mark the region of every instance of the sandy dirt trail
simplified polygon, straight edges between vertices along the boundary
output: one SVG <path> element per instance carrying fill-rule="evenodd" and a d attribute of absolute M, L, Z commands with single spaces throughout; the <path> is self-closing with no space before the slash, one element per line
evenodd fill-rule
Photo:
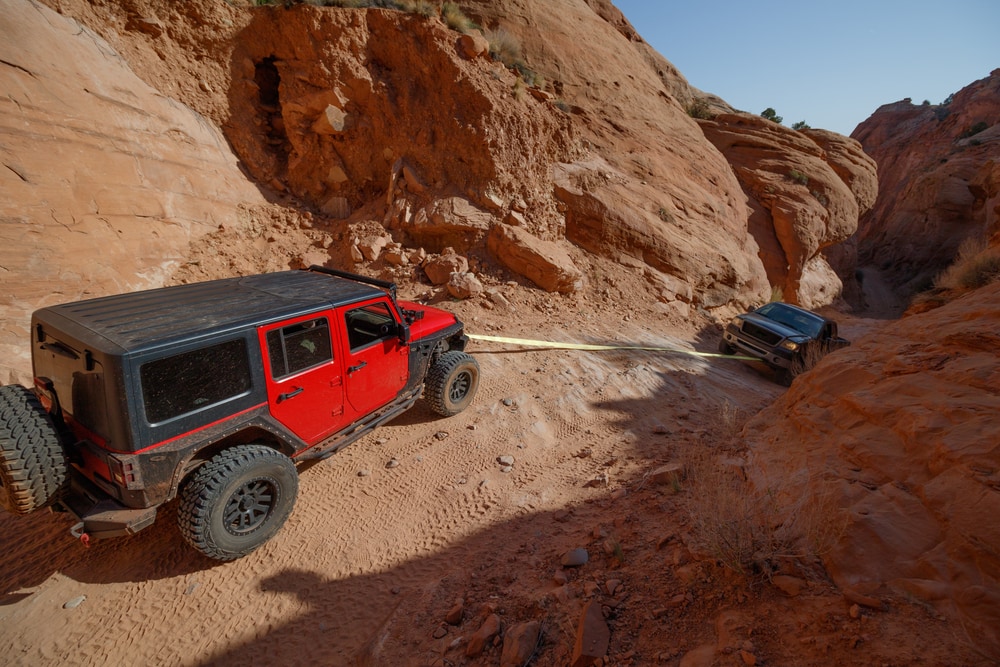
<path fill-rule="evenodd" d="M 711 362 L 676 354 L 632 352 L 529 351 L 481 342 L 471 349 L 481 363 L 483 382 L 474 406 L 456 417 L 439 420 L 421 405 L 328 460 L 302 471 L 300 495 L 291 519 L 277 538 L 247 558 L 231 563 L 215 563 L 186 548 L 175 525 L 176 502 L 162 509 L 156 525 L 131 538 L 98 542 L 87 550 L 69 537 L 67 520 L 48 513 L 19 517 L 0 515 L 0 532 L 4 537 L 0 615 L 0 652 L 10 664 L 304 664 L 347 664 L 391 626 L 404 625 L 440 604 L 451 606 L 480 577 L 500 577 L 513 583 L 526 572 L 537 578 L 543 551 L 556 555 L 584 540 L 593 526 L 556 524 L 551 516 L 608 496 L 674 454 L 668 445 L 670 433 L 705 431 L 726 401 L 749 395 L 758 403 L 780 392 L 766 377 L 733 361 Z M 546 336 L 556 341 L 611 338 L 555 329 Z M 651 344 L 688 345 L 677 338 L 625 331 Z M 502 473 L 497 456 L 514 456 L 513 470 Z M 86 601 L 67 610 L 63 604 L 83 595 Z M 608 485 L 585 486 L 605 474 Z M 439 619 L 425 621 L 432 630 Z"/>
<path fill-rule="evenodd" d="M 439 420 L 422 404 L 327 460 L 300 471 L 300 495 L 289 521 L 277 537 L 246 558 L 226 564 L 208 560 L 184 544 L 176 524 L 177 502 L 163 507 L 155 525 L 133 537 L 98 542 L 88 549 L 70 538 L 68 519 L 43 512 L 23 517 L 0 513 L 0 665 L 497 665 L 499 646 L 476 658 L 465 658 L 465 646 L 488 614 L 498 613 L 505 629 L 528 620 L 544 620 L 536 667 L 568 664 L 582 607 L 592 598 L 611 606 L 612 655 L 633 656 L 621 664 L 656 664 L 659 655 L 672 665 L 686 652 L 719 640 L 719 623 L 742 623 L 753 635 L 760 655 L 801 655 L 802 647 L 787 638 L 809 632 L 816 656 L 828 657 L 832 647 L 854 647 L 834 619 L 846 613 L 840 593 L 821 580 L 793 605 L 773 587 L 754 587 L 705 561 L 692 561 L 684 490 L 648 484 L 648 475 L 665 462 L 697 460 L 732 442 L 742 420 L 772 402 L 785 390 L 754 364 L 657 352 L 536 350 L 476 342 L 470 348 L 482 367 L 482 384 L 473 406 L 455 417 Z M 665 330 L 660 319 L 578 318 L 572 327 L 556 325 L 548 309 L 530 307 L 530 299 L 514 313 L 487 313 L 470 303 L 450 303 L 473 333 L 589 343 L 616 341 L 714 351 L 718 331 Z M 881 655 L 936 660 L 954 649 L 932 634 L 900 648 L 898 634 L 920 638 L 920 614 L 898 614 L 865 631 Z M 585 546 L 592 558 L 561 587 L 553 581 L 564 553 Z M 443 623 L 458 602 L 464 610 L 459 625 Z M 513 469 L 504 473 L 497 458 L 514 456 Z M 872 329 L 874 321 L 857 319 L 853 328 Z M 614 598 L 607 591 L 614 581 L 619 590 Z"/>

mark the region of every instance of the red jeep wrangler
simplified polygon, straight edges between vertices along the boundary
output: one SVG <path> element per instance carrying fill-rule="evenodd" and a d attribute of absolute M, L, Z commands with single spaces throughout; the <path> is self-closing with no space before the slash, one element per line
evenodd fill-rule
<path fill-rule="evenodd" d="M 71 533 L 85 540 L 132 534 L 152 524 L 158 507 L 179 495 L 179 524 L 186 541 L 211 558 L 228 561 L 249 554 L 277 533 L 293 509 L 298 487 L 297 462 L 325 458 L 411 407 L 422 392 L 435 412 L 449 417 L 469 406 L 479 385 L 479 364 L 464 351 L 467 342 L 462 323 L 446 311 L 397 300 L 393 283 L 313 266 L 309 269 L 211 281 L 70 303 L 38 310 L 32 317 L 33 391 L 16 384 L 0 388 L 0 507 L 20 515 L 47 506 L 77 517 Z"/>

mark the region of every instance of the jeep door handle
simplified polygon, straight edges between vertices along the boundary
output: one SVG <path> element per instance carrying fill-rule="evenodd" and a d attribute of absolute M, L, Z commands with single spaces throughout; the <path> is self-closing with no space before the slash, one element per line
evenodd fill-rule
<path fill-rule="evenodd" d="M 296 387 L 290 392 L 280 394 L 277 398 L 277 402 L 279 403 L 294 397 L 298 395 L 304 391 L 304 387 Z"/>
<path fill-rule="evenodd" d="M 347 370 L 348 375 L 360 370 L 366 366 L 367 366 L 367 362 L 363 361 L 357 365 L 349 367 Z"/>

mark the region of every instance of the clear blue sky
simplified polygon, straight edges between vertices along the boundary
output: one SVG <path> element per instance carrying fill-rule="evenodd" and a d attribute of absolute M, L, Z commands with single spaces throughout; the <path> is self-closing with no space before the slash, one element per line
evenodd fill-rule
<path fill-rule="evenodd" d="M 836 2 L 750 2 L 743 0 L 659 0 L 612 0 L 649 44 L 675 65 L 694 87 L 719 96 L 738 109 L 756 114 L 771 106 L 788 126 L 797 121 L 848 135 L 882 104 L 910 97 L 915 105 L 927 99 L 934 105 L 1000 66 L 1000 0 L 840 0 Z"/>

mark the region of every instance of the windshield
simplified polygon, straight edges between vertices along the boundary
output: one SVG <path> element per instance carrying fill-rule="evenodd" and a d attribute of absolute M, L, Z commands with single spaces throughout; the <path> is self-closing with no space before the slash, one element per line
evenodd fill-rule
<path fill-rule="evenodd" d="M 823 326 L 824 320 L 816 315 L 793 308 L 781 303 L 773 302 L 763 306 L 755 311 L 758 314 L 796 330 L 812 338 L 818 337 Z"/>

